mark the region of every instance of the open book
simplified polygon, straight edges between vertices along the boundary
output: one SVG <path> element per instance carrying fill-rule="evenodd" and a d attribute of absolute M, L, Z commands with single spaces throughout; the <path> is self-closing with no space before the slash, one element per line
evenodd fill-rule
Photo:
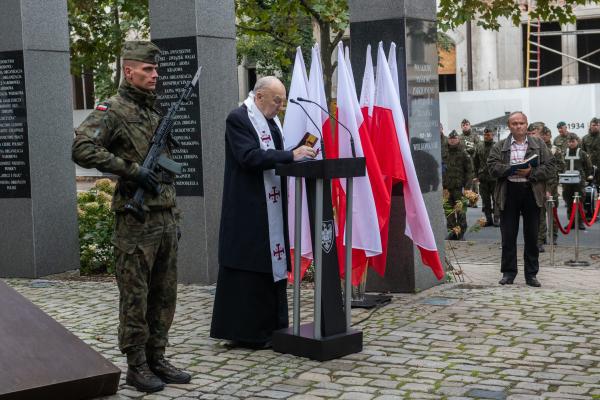
<path fill-rule="evenodd" d="M 539 155 L 535 154 L 530 157 L 522 161 L 515 163 L 511 163 L 511 167 L 510 174 L 514 175 L 518 169 L 526 169 L 530 166 L 535 168 L 538 164 L 538 156 Z"/>

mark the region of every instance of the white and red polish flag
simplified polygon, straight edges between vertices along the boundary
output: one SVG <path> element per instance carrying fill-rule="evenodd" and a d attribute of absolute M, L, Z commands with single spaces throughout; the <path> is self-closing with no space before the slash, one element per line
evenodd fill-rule
<path fill-rule="evenodd" d="M 443 277 L 444 273 L 439 256 L 427 211 L 420 188 L 410 149 L 404 117 L 389 67 L 386 61 L 382 43 L 380 41 L 378 52 L 375 106 L 373 112 L 372 129 L 374 133 L 374 145 L 385 181 L 390 193 L 392 185 L 401 181 L 403 185 L 404 198 L 406 214 L 406 223 L 405 234 L 412 240 L 419 250 L 424 264 L 429 266 L 438 280 Z M 374 268 L 385 268 L 385 257 L 377 257 L 371 261 L 375 263 Z"/>
<path fill-rule="evenodd" d="M 353 218 L 352 251 L 352 280 L 354 285 L 358 284 L 366 269 L 367 257 L 374 257 L 381 253 L 381 241 L 379 231 L 379 219 L 376 205 L 386 200 L 385 189 L 373 147 L 370 140 L 367 126 L 360 109 L 355 91 L 350 82 L 350 76 L 344 59 L 343 48 L 341 42 L 338 48 L 337 114 L 340 123 L 346 126 L 350 132 L 341 126 L 337 126 L 337 135 L 339 142 L 339 158 L 352 157 L 349 135 L 353 137 L 357 157 L 365 157 L 367 176 L 354 178 L 353 205 L 352 213 Z M 340 191 L 338 213 L 338 222 L 339 228 L 337 244 L 341 272 L 343 273 L 344 260 L 346 204 L 345 193 L 346 189 L 345 180 L 341 179 L 340 184 Z"/>
<path fill-rule="evenodd" d="M 399 79 L 397 63 L 396 46 L 395 42 L 391 42 L 390 49 L 388 57 L 388 63 L 393 82 L 394 82 L 394 87 L 396 91 L 398 98 L 400 94 L 399 89 Z"/>
<path fill-rule="evenodd" d="M 360 105 L 364 120 L 366 121 L 370 130 L 375 96 L 375 78 L 370 46 L 368 44 L 365 61 L 365 67 L 360 98 Z M 371 136 L 374 133 L 370 132 Z"/>
<path fill-rule="evenodd" d="M 320 54 L 319 45 L 315 44 L 312 49 L 311 54 L 311 59 L 310 76 L 308 82 L 308 94 L 307 98 L 317 103 L 322 107 L 327 110 L 328 106 L 323 79 L 323 74 L 320 59 Z M 315 105 L 305 102 L 308 113 L 313 120 L 319 127 L 320 133 L 315 127 L 311 121 L 307 120 L 306 131 L 319 138 L 331 138 L 331 127 L 329 115 Z M 321 148 L 322 144 L 320 139 L 314 147 L 317 153 L 316 159 L 323 159 Z M 325 145 L 326 154 L 327 158 L 330 158 L 328 153 L 329 149 Z"/>
<path fill-rule="evenodd" d="M 305 133 L 308 120 L 305 114 L 300 107 L 288 102 L 283 127 L 283 135 L 285 144 L 285 148 L 292 148 L 301 140 Z M 303 181 L 303 188 L 301 242 L 301 277 L 312 262 L 312 248 L 305 185 Z M 296 55 L 290 88 L 288 98 L 307 97 L 308 93 L 308 82 L 305 64 L 300 47 L 297 47 Z M 288 180 L 288 228 L 290 241 L 291 259 L 292 269 L 294 269 L 295 235 L 295 178 L 291 177 Z M 293 283 L 293 270 L 288 275 L 288 279 Z"/>

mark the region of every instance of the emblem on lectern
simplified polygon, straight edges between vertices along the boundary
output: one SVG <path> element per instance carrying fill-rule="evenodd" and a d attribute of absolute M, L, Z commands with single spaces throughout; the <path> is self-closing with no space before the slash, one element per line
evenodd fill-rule
<path fill-rule="evenodd" d="M 333 220 L 327 221 L 322 221 L 322 248 L 324 252 L 329 253 L 333 245 Z"/>

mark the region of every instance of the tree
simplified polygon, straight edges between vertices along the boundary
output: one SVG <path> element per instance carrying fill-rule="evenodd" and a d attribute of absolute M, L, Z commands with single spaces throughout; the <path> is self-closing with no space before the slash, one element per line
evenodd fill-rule
<path fill-rule="evenodd" d="M 121 79 L 120 56 L 124 39 L 130 35 L 136 35 L 140 38 L 148 38 L 149 22 L 148 0 L 68 0 L 68 13 L 70 36 L 71 64 L 71 74 L 80 77 L 82 73 L 93 72 L 94 76 L 94 86 L 96 98 L 105 98 L 115 94 Z"/>
<path fill-rule="evenodd" d="M 532 8 L 528 9 L 526 2 L 513 0 L 440 0 L 438 14 L 438 25 L 441 30 L 446 31 L 456 28 L 465 23 L 472 20 L 485 29 L 497 30 L 500 26 L 498 19 L 502 17 L 508 18 L 516 25 L 520 25 L 523 12 L 528 12 L 532 19 L 539 18 L 544 21 L 556 21 L 562 24 L 575 21 L 575 16 L 573 10 L 575 6 L 590 3 L 600 4 L 600 0 L 537 0 Z"/>
<path fill-rule="evenodd" d="M 348 25 L 349 17 L 347 2 L 338 0 L 236 0 L 236 13 L 238 20 L 238 56 L 245 56 L 257 62 L 257 68 L 260 73 L 271 73 L 278 70 L 284 74 L 284 80 L 287 80 L 296 47 L 301 45 L 306 55 L 312 44 L 313 25 L 317 28 L 320 41 L 321 58 L 327 98 L 331 99 L 331 87 L 332 77 L 337 65 L 332 59 L 337 43 L 342 39 L 344 32 Z"/>

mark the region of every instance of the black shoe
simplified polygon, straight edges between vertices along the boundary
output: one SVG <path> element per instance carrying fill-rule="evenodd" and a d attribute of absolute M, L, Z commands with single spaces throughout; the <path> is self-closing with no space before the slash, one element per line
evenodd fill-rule
<path fill-rule="evenodd" d="M 151 371 L 163 381 L 166 383 L 183 384 L 189 383 L 191 379 L 191 375 L 175 367 L 168 362 L 162 355 L 152 360 L 149 360 L 148 364 Z"/>
<path fill-rule="evenodd" d="M 514 277 L 511 277 L 505 274 L 499 282 L 500 285 L 512 285 L 514 281 Z"/>
<path fill-rule="evenodd" d="M 544 253 L 545 251 L 544 247 L 541 243 L 539 246 L 538 244 L 538 249 L 539 253 Z"/>
<path fill-rule="evenodd" d="M 584 224 L 582 223 L 580 223 L 578 227 L 579 230 L 586 230 L 586 228 Z"/>
<path fill-rule="evenodd" d="M 553 245 L 555 245 L 556 247 L 557 243 L 557 239 L 553 239 Z"/>
<path fill-rule="evenodd" d="M 165 385 L 164 382 L 151 371 L 147 363 L 136 366 L 128 366 L 126 378 L 126 384 L 135 387 L 139 391 L 149 393 L 151 393 L 163 390 Z"/>
<path fill-rule="evenodd" d="M 538 281 L 536 277 L 532 277 L 527 279 L 526 278 L 526 283 L 528 286 L 537 287 L 541 287 L 541 283 Z"/>

